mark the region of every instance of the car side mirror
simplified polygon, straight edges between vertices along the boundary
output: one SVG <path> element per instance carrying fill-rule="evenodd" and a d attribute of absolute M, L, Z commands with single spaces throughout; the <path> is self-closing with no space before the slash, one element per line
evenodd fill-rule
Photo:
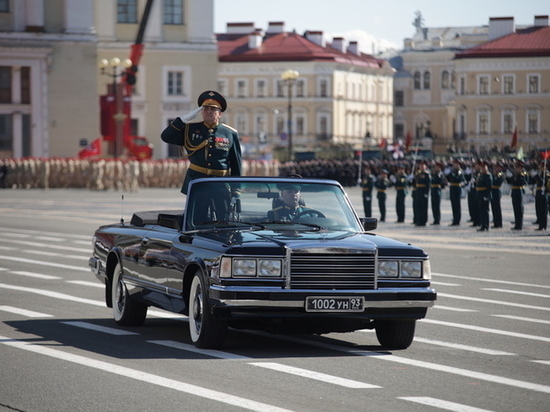
<path fill-rule="evenodd" d="M 372 231 L 377 229 L 377 222 L 378 222 L 377 218 L 369 217 L 363 217 L 365 218 L 360 218 L 361 223 L 363 227 L 364 231 Z"/>

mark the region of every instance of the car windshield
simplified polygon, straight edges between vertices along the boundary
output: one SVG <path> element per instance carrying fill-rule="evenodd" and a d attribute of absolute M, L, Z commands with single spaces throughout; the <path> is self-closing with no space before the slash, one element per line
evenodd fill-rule
<path fill-rule="evenodd" d="M 330 230 L 363 231 L 341 186 L 325 182 L 300 181 L 296 182 L 270 180 L 266 181 L 226 180 L 222 178 L 211 178 L 192 182 L 186 208 L 185 230 L 193 230 L 249 227 L 253 228 L 273 230 L 312 230 Z"/>

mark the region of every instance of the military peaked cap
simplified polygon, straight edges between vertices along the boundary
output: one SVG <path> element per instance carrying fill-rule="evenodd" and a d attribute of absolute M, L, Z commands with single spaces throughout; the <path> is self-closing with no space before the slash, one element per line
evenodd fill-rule
<path fill-rule="evenodd" d="M 215 91 L 210 90 L 202 93 L 198 98 L 198 107 L 218 107 L 223 113 L 227 107 L 227 103 L 224 97 L 219 93 Z"/>

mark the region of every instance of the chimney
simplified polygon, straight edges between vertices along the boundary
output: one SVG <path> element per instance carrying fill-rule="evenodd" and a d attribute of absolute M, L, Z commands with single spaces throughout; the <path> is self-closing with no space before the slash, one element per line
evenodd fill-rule
<path fill-rule="evenodd" d="M 534 26 L 537 27 L 545 27 L 549 26 L 549 16 L 547 15 L 539 15 L 534 17 Z"/>
<path fill-rule="evenodd" d="M 357 55 L 360 55 L 360 53 L 357 41 L 350 41 L 347 50 L 347 52 Z"/>
<path fill-rule="evenodd" d="M 251 49 L 258 49 L 262 44 L 263 34 L 261 29 L 256 29 L 257 30 L 253 33 L 248 34 L 248 47 Z"/>
<path fill-rule="evenodd" d="M 250 22 L 246 22 L 244 23 L 227 23 L 227 34 L 247 34 L 251 33 L 255 31 L 254 25 L 255 24 Z"/>
<path fill-rule="evenodd" d="M 515 28 L 514 17 L 502 17 L 498 18 L 489 18 L 489 36 L 488 40 L 490 41 L 504 36 L 515 32 Z"/>
<path fill-rule="evenodd" d="M 322 47 L 326 47 L 325 46 L 323 35 L 323 31 L 306 31 L 305 34 L 306 39 Z"/>
<path fill-rule="evenodd" d="M 345 49 L 344 46 L 344 38 L 342 37 L 334 37 L 332 43 L 332 47 L 343 53 Z"/>
<path fill-rule="evenodd" d="M 284 29 L 285 23 L 283 22 L 269 22 L 268 24 L 268 28 L 266 33 L 269 34 L 284 33 Z"/>

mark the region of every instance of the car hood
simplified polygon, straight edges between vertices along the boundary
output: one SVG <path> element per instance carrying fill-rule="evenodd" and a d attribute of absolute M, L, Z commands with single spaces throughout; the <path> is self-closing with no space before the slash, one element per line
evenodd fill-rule
<path fill-rule="evenodd" d="M 201 233 L 200 237 L 208 238 L 209 240 L 222 243 L 227 247 L 226 254 L 282 254 L 284 249 L 289 248 L 293 250 L 322 249 L 363 251 L 372 252 L 377 249 L 379 256 L 427 256 L 423 250 L 417 247 L 385 237 L 373 234 L 344 231 L 277 231 L 264 230 L 260 231 L 224 231 L 205 233 Z"/>

